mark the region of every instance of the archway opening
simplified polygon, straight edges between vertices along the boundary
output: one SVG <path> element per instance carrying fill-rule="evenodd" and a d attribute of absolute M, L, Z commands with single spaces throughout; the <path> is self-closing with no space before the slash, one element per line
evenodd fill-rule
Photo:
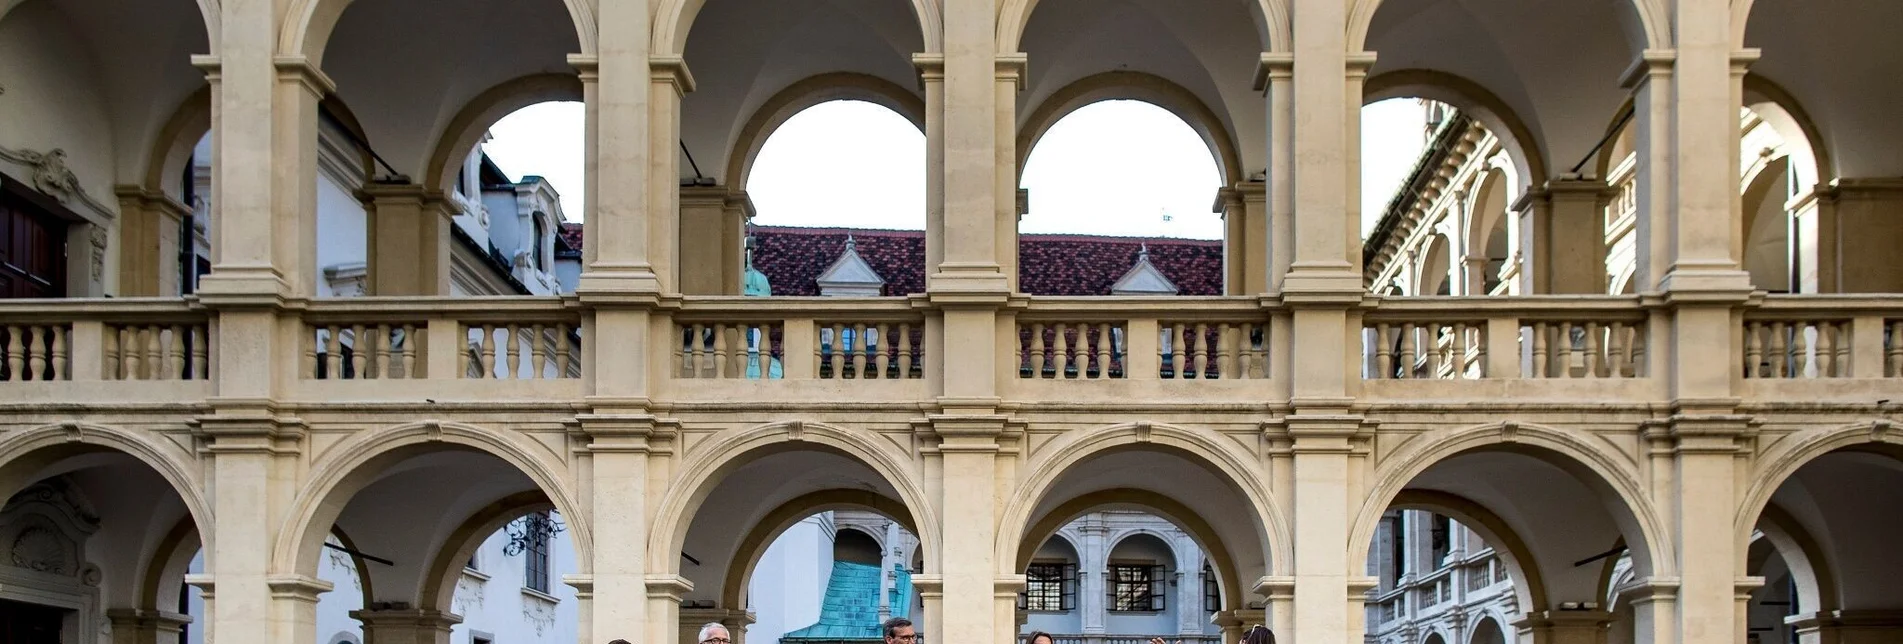
<path fill-rule="evenodd" d="M 1903 526 L 1893 510 L 1903 499 L 1903 448 L 1887 443 L 1859 443 L 1823 453 L 1790 472 L 1764 500 L 1746 555 L 1747 574 L 1764 577 L 1767 583 L 1753 590 L 1746 608 L 1750 626 L 1775 626 L 1775 633 L 1814 632 L 1822 641 L 1860 639 L 1879 642 L 1903 636 L 1903 573 L 1903 554 L 1888 546 L 1895 531 Z"/>
<path fill-rule="evenodd" d="M 784 528 L 761 553 L 745 547 L 739 557 L 753 560 L 745 578 L 745 608 L 754 618 L 743 630 L 746 642 L 805 644 L 823 641 L 879 640 L 879 627 L 885 620 L 899 616 L 913 621 L 916 629 L 924 630 L 922 600 L 912 584 L 920 551 L 918 538 L 899 521 L 871 509 L 845 507 L 813 513 Z M 756 526 L 755 533 L 775 527 L 762 523 Z M 730 621 L 710 612 L 711 621 Z M 735 560 L 733 566 L 748 566 L 748 561 Z"/>
<path fill-rule="evenodd" d="M 1217 157 L 1219 131 L 1202 134 L 1176 113 L 1152 103 L 1136 100 L 1103 100 L 1074 109 L 1035 135 L 1021 172 L 1017 256 L 1019 291 L 1034 295 L 1220 295 L 1226 293 L 1221 190 L 1226 182 Z"/>
<path fill-rule="evenodd" d="M 1509 641 L 1499 621 L 1490 616 L 1481 619 L 1475 624 L 1471 640 L 1472 644 L 1505 644 Z"/>
<path fill-rule="evenodd" d="M 483 131 L 477 143 L 454 159 L 454 165 L 446 168 L 444 197 L 452 210 L 454 220 L 451 293 L 457 295 L 558 295 L 574 293 L 582 269 L 581 226 L 585 211 L 585 105 L 574 101 L 549 101 L 523 107 L 508 114 Z"/>
<path fill-rule="evenodd" d="M 1209 617 L 1223 610 L 1222 582 L 1209 555 L 1193 535 L 1169 519 L 1136 506 L 1107 505 L 1078 514 L 1044 541 L 1023 567 L 1028 582 L 1017 604 L 1022 615 L 1021 634 L 1040 632 L 1052 634 L 1057 641 L 1087 640 L 1095 637 L 1145 640 L 1154 637 L 1175 641 L 1215 644 L 1223 631 Z"/>
<path fill-rule="evenodd" d="M 139 454 L 84 437 L 89 428 L 76 435 L 63 433 L 52 442 L 16 454 L 0 471 L 0 542 L 9 544 L 9 556 L 0 562 L 0 624 L 10 636 L 34 642 L 88 641 L 109 618 L 116 628 L 165 634 L 189 632 L 188 620 L 181 618 L 190 603 L 184 582 L 194 552 L 199 549 L 199 531 L 195 516 L 203 516 L 203 502 L 186 497 L 197 492 L 178 485 L 188 480 L 189 457 L 176 450 L 155 449 L 156 444 L 138 445 Z"/>
<path fill-rule="evenodd" d="M 926 202 L 925 139 L 920 125 L 883 104 L 860 100 L 833 100 L 807 107 L 788 118 L 768 135 L 746 173 L 744 187 L 757 213 L 751 217 L 747 237 L 748 268 L 764 276 L 770 295 L 867 297 L 923 293 L 926 269 Z"/>
<path fill-rule="evenodd" d="M 1515 585 L 1527 576 L 1513 567 L 1518 565 L 1512 552 L 1493 544 L 1486 529 L 1478 530 L 1451 516 L 1429 502 L 1392 509 L 1384 515 L 1369 548 L 1367 573 L 1379 582 L 1365 597 L 1365 629 L 1368 642 L 1387 642 L 1442 625 L 1451 625 L 1457 640 L 1481 644 L 1506 644 L 1494 616 L 1517 615 L 1522 590 Z"/>

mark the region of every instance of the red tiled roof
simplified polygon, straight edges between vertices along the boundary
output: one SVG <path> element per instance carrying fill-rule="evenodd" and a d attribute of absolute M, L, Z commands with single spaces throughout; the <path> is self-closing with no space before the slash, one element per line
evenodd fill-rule
<path fill-rule="evenodd" d="M 1028 294 L 1069 296 L 1108 295 L 1112 285 L 1133 266 L 1142 246 L 1148 245 L 1152 264 L 1178 287 L 1182 295 L 1221 295 L 1223 282 L 1222 241 L 1071 235 L 1026 235 L 1019 236 L 1020 289 Z M 924 231 L 778 227 L 753 227 L 755 242 L 754 266 L 769 278 L 774 295 L 819 296 L 816 280 L 843 252 L 845 240 L 850 233 L 862 258 L 886 281 L 885 295 L 899 295 L 924 292 L 925 271 Z M 561 234 L 566 241 L 579 249 L 583 237 L 579 225 L 564 225 Z"/>

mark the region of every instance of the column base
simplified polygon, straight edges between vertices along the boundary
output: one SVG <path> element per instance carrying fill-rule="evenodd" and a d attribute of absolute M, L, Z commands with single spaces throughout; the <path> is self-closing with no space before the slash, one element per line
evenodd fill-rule
<path fill-rule="evenodd" d="M 386 609 L 350 611 L 349 616 L 363 623 L 363 633 L 366 644 L 450 644 L 451 628 L 463 620 L 460 616 L 429 609 L 387 608 Z"/>

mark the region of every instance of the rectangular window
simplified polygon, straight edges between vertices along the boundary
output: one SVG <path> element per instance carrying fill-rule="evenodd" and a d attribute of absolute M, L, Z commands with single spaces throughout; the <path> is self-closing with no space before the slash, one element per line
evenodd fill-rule
<path fill-rule="evenodd" d="M 1430 564 L 1436 570 L 1448 565 L 1447 558 L 1451 551 L 1451 518 L 1441 515 L 1431 515 L 1430 524 Z"/>
<path fill-rule="evenodd" d="M 1211 566 L 1205 565 L 1202 571 L 1203 596 L 1204 612 L 1214 612 L 1222 610 L 1221 601 L 1220 586 Z"/>
<path fill-rule="evenodd" d="M 1074 564 L 1050 562 L 1046 563 L 1033 563 L 1027 570 L 1027 586 L 1023 595 L 1022 608 L 1032 611 L 1064 612 L 1074 610 L 1076 577 Z"/>
<path fill-rule="evenodd" d="M 1161 585 L 1156 582 L 1162 575 L 1162 566 L 1150 565 L 1115 564 L 1109 567 L 1111 610 L 1124 612 L 1164 611 L 1165 605 Z"/>
<path fill-rule="evenodd" d="M 534 525 L 548 525 L 552 521 L 548 512 L 539 512 L 534 518 L 540 522 L 532 523 L 524 552 L 525 560 L 525 587 L 543 593 L 550 593 L 550 572 L 549 535 L 538 529 L 534 529 Z"/>

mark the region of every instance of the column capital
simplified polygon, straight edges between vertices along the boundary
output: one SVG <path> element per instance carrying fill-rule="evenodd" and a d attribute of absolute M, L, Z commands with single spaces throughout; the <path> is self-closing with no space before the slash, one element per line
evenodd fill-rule
<path fill-rule="evenodd" d="M 161 633 L 178 633 L 185 625 L 193 623 L 194 619 L 188 615 L 161 610 L 114 608 L 105 611 L 105 616 L 115 629 L 128 629 Z"/>
<path fill-rule="evenodd" d="M 1378 56 L 1377 52 L 1371 51 L 1361 51 L 1359 52 L 1349 52 L 1344 59 L 1348 77 L 1357 82 L 1366 78 L 1371 68 L 1376 64 Z"/>
<path fill-rule="evenodd" d="M 267 577 L 266 581 L 273 599 L 301 601 L 313 604 L 317 603 L 320 595 L 335 589 L 332 583 L 310 576 L 298 574 L 290 575 L 274 575 Z"/>
<path fill-rule="evenodd" d="M 1675 67 L 1677 54 L 1675 49 L 1646 49 L 1619 75 L 1621 88 L 1634 89 L 1654 80 L 1668 80 Z"/>
<path fill-rule="evenodd" d="M 685 594 L 693 590 L 694 584 L 687 578 L 677 575 L 660 574 L 644 576 L 648 599 L 668 599 L 679 603 Z"/>
<path fill-rule="evenodd" d="M 940 83 L 944 82 L 944 71 L 945 59 L 943 53 L 914 53 L 911 59 L 913 65 L 918 75 L 919 87 L 922 91 L 929 84 Z"/>
<path fill-rule="evenodd" d="M 1259 92 L 1267 92 L 1275 81 L 1287 81 L 1293 78 L 1294 57 L 1292 53 L 1286 52 L 1263 52 L 1260 56 L 1253 82 L 1253 89 Z"/>
<path fill-rule="evenodd" d="M 598 81 L 599 56 L 584 54 L 569 54 L 566 58 L 566 62 L 577 71 L 578 75 L 584 84 Z"/>
<path fill-rule="evenodd" d="M 363 623 L 367 630 L 395 629 L 400 630 L 430 631 L 448 633 L 456 625 L 463 621 L 461 616 L 432 609 L 415 609 L 402 605 L 349 611 L 348 616 Z"/>
<path fill-rule="evenodd" d="M 209 84 L 216 86 L 222 79 L 222 62 L 219 56 L 206 54 L 195 54 L 190 57 L 190 64 L 204 73 Z"/>
<path fill-rule="evenodd" d="M 336 91 L 336 83 L 325 74 L 317 64 L 300 54 L 282 54 L 272 57 L 279 83 L 298 83 L 319 100 Z"/>
<path fill-rule="evenodd" d="M 1024 86 L 1023 79 L 1028 66 L 1028 57 L 1023 53 L 998 54 L 995 59 L 995 80 L 1000 83 L 1011 83 L 1015 91 L 1022 91 Z"/>
<path fill-rule="evenodd" d="M 301 419 L 280 417 L 271 402 L 264 402 L 260 405 L 245 404 L 236 409 L 225 407 L 230 401 L 213 400 L 214 413 L 192 419 L 193 435 L 209 442 L 209 451 L 216 455 L 249 453 L 271 455 L 298 454 L 308 433 L 308 427 Z"/>
<path fill-rule="evenodd" d="M 589 453 L 667 453 L 658 443 L 668 443 L 673 441 L 680 426 L 679 421 L 646 414 L 604 414 L 578 414 L 579 433 L 589 440 L 585 448 Z"/>
<path fill-rule="evenodd" d="M 651 83 L 670 85 L 679 97 L 695 91 L 696 83 L 685 60 L 679 56 L 652 56 L 649 58 Z"/>
<path fill-rule="evenodd" d="M 1295 576 L 1264 576 L 1257 579 L 1251 592 L 1272 601 L 1288 599 L 1292 600 L 1294 596 L 1296 580 Z"/>

